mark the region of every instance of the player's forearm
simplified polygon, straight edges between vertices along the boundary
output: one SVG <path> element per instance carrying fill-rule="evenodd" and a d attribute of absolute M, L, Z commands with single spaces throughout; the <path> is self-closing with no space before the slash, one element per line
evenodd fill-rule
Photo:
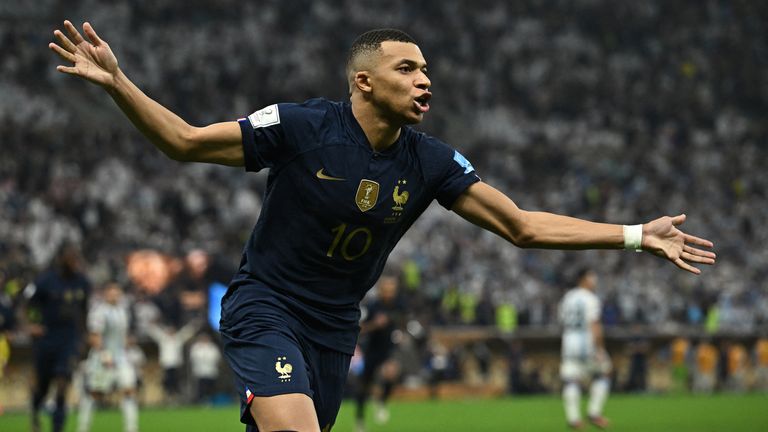
<path fill-rule="evenodd" d="M 518 246 L 529 248 L 562 249 L 622 249 L 624 245 L 624 238 L 623 227 L 620 225 L 592 222 L 572 217 L 543 212 L 535 212 L 521 211 L 520 220 L 511 223 L 518 225 L 515 229 L 520 233 L 517 242 Z"/>
<path fill-rule="evenodd" d="M 116 103 L 140 132 L 169 157 L 176 160 L 188 160 L 192 147 L 192 141 L 191 137 L 195 128 L 175 114 L 143 93 L 119 68 L 112 85 L 105 88 Z"/>
<path fill-rule="evenodd" d="M 604 339 L 602 325 L 598 322 L 592 323 L 592 330 L 593 340 L 595 348 L 600 349 L 604 349 Z"/>

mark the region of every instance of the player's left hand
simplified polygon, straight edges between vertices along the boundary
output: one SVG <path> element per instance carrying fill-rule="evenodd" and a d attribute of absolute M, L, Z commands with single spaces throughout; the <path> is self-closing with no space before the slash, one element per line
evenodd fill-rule
<path fill-rule="evenodd" d="M 700 274 L 701 270 L 689 263 L 707 264 L 711 265 L 715 263 L 716 255 L 712 252 L 700 248 L 713 248 L 713 242 L 687 234 L 677 228 L 687 219 L 685 213 L 674 217 L 664 216 L 643 225 L 642 249 L 660 257 L 668 259 L 680 268 L 695 274 Z"/>

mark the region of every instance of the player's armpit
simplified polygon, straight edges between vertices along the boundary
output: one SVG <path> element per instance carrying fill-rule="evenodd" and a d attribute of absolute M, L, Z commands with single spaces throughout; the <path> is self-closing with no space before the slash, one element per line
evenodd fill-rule
<path fill-rule="evenodd" d="M 191 127 L 185 140 L 188 144 L 184 150 L 176 159 L 184 161 L 202 162 L 233 166 L 244 166 L 244 160 L 241 129 L 236 121 L 211 124 L 204 127 Z"/>

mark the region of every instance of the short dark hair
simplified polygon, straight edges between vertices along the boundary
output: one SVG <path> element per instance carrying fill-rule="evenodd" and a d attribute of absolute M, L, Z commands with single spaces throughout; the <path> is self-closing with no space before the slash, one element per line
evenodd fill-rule
<path fill-rule="evenodd" d="M 575 284 L 579 284 L 588 274 L 593 273 L 593 269 L 591 267 L 585 266 L 586 267 L 582 267 L 577 270 L 575 280 Z"/>
<path fill-rule="evenodd" d="M 390 41 L 410 43 L 416 44 L 416 41 L 409 34 L 397 29 L 384 28 L 380 29 L 374 29 L 366 32 L 358 36 L 351 46 L 348 58 L 348 63 L 359 54 L 366 51 L 378 50 L 381 46 L 381 42 Z"/>
<path fill-rule="evenodd" d="M 350 80 L 350 93 L 351 91 L 351 82 L 353 73 L 354 63 L 357 58 L 362 54 L 366 54 L 381 49 L 381 43 L 387 41 L 402 42 L 416 44 L 416 40 L 408 34 L 398 29 L 383 28 L 381 29 L 373 29 L 362 34 L 357 37 L 351 46 L 347 60 L 346 69 L 348 77 Z"/>

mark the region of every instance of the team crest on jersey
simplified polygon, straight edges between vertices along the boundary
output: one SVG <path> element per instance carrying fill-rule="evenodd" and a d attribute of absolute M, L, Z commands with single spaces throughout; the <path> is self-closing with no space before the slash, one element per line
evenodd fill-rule
<path fill-rule="evenodd" d="M 291 380 L 292 366 L 291 364 L 286 362 L 285 364 L 281 363 L 287 359 L 286 355 L 281 357 L 277 357 L 277 360 L 275 364 L 275 370 L 278 372 L 281 382 L 287 382 Z"/>
<path fill-rule="evenodd" d="M 372 180 L 362 179 L 360 183 L 357 191 L 355 200 L 358 207 L 362 212 L 368 211 L 376 205 L 380 187 L 378 183 Z"/>
<path fill-rule="evenodd" d="M 399 179 L 392 193 L 392 197 L 394 204 L 391 209 L 393 213 L 383 221 L 386 224 L 395 223 L 399 221 L 405 206 L 409 198 L 409 192 L 403 189 L 407 186 L 407 179 Z"/>

